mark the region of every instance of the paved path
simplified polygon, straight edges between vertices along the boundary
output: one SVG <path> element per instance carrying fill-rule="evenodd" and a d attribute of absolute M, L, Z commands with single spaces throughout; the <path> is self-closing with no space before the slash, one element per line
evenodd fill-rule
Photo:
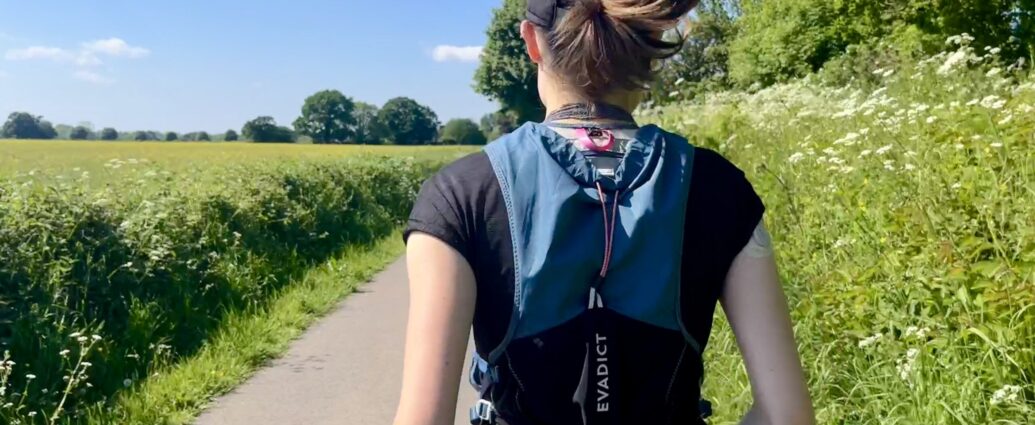
<path fill-rule="evenodd" d="M 312 327 L 294 343 L 284 357 L 276 360 L 234 391 L 219 399 L 197 419 L 196 425 L 391 425 L 400 389 L 405 327 L 408 303 L 405 261 L 400 259 L 343 302 L 340 307 Z M 476 396 L 465 382 L 461 387 L 456 424 L 465 424 L 469 404 Z"/>

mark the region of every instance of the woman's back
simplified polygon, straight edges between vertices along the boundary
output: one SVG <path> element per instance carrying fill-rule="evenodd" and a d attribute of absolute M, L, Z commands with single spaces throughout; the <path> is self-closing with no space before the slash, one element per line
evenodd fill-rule
<path fill-rule="evenodd" d="M 761 219 L 765 209 L 742 172 L 713 151 L 692 147 L 685 139 L 652 126 L 638 127 L 630 114 L 653 70 L 653 62 L 677 52 L 679 45 L 661 38 L 697 2 L 686 0 L 530 0 L 522 32 L 531 59 L 539 65 L 539 90 L 549 114 L 545 123 L 530 123 L 442 170 L 423 186 L 407 227 L 412 294 L 403 395 L 396 423 L 444 423 L 457 399 L 447 383 L 455 380 L 468 330 L 473 324 L 477 360 L 471 379 L 482 401 L 472 409 L 472 423 L 549 424 L 701 423 L 708 403 L 699 403 L 704 351 L 716 303 L 721 300 L 743 346 L 754 385 L 764 415 L 747 416 L 781 423 L 781 418 L 808 424 L 812 418 L 786 311 Z"/>

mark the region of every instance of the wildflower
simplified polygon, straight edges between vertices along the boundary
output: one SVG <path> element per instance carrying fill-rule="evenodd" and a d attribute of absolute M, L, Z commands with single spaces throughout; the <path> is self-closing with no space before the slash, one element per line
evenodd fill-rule
<path fill-rule="evenodd" d="M 967 102 L 966 105 L 967 106 L 974 106 L 980 103 L 982 101 L 979 99 L 974 99 L 972 100 Z"/>
<path fill-rule="evenodd" d="M 910 171 L 915 170 L 916 167 L 912 164 L 906 164 L 904 167 L 905 170 Z"/>
<path fill-rule="evenodd" d="M 805 155 L 800 152 L 796 152 L 788 158 L 788 162 L 789 162 L 793 164 L 800 162 L 803 158 L 804 159 Z"/>
<path fill-rule="evenodd" d="M 87 342 L 88 338 L 84 336 L 81 336 L 77 338 L 77 342 L 82 343 L 83 343 Z"/>
<path fill-rule="evenodd" d="M 904 360 L 900 360 L 897 369 L 902 380 L 908 381 L 914 369 L 916 359 L 919 353 L 919 350 L 915 348 L 910 348 L 907 352 Z"/>
<path fill-rule="evenodd" d="M 997 47 L 989 49 L 989 53 L 992 55 L 998 55 L 1000 52 L 1001 54 L 1002 49 L 998 47 Z"/>
<path fill-rule="evenodd" d="M 94 341 L 99 341 L 103 338 L 100 336 L 95 334 L 91 336 L 91 339 Z"/>
<path fill-rule="evenodd" d="M 860 154 L 859 158 L 863 158 L 868 156 L 872 154 L 872 151 L 867 149 L 868 150 L 863 150 Z"/>
<path fill-rule="evenodd" d="M 81 336 L 82 335 L 81 332 L 76 332 L 71 334 L 70 333 L 70 338 L 77 338 Z"/>
<path fill-rule="evenodd" d="M 1006 100 L 1002 99 L 995 95 L 991 95 L 986 97 L 980 101 L 980 105 L 985 108 L 989 109 L 998 110 L 1003 108 L 1006 104 Z"/>
<path fill-rule="evenodd" d="M 883 77 L 886 78 L 890 77 L 895 74 L 895 70 L 893 69 L 889 69 L 882 74 Z"/>
<path fill-rule="evenodd" d="M 878 149 L 876 152 L 877 155 L 883 155 L 887 153 L 891 150 L 893 146 L 889 144 Z"/>
<path fill-rule="evenodd" d="M 37 414 L 37 412 L 35 411 L 30 411 L 29 413 L 28 411 L 28 416 L 31 418 L 35 417 Z"/>
<path fill-rule="evenodd" d="M 1011 114 L 1005 117 L 998 122 L 998 125 L 1005 125 L 1011 122 L 1013 118 L 1013 115 Z"/>
<path fill-rule="evenodd" d="M 948 75 L 956 68 L 968 60 L 968 53 L 964 50 L 961 49 L 950 55 L 942 65 L 938 68 L 937 73 L 940 75 Z"/>
<path fill-rule="evenodd" d="M 988 77 L 994 77 L 1002 73 L 1002 71 L 1000 68 L 996 67 L 997 68 L 993 68 L 986 73 L 987 78 Z"/>
<path fill-rule="evenodd" d="M 883 163 L 885 169 L 889 171 L 895 171 L 896 169 L 893 164 L 894 164 L 894 160 L 888 160 Z"/>
<path fill-rule="evenodd" d="M 960 183 L 956 183 L 951 186 L 951 189 L 956 190 L 962 188 L 962 184 Z"/>
<path fill-rule="evenodd" d="M 859 341 L 858 345 L 861 349 L 874 344 L 882 337 L 882 333 L 878 333 L 866 338 Z"/>
<path fill-rule="evenodd" d="M 905 330 L 904 335 L 906 338 L 915 337 L 919 339 L 925 338 L 930 329 L 925 327 L 923 328 L 919 328 L 915 326 L 910 326 Z"/>
<path fill-rule="evenodd" d="M 88 362 L 82 362 L 82 365 L 87 368 L 92 366 L 92 363 Z"/>
<path fill-rule="evenodd" d="M 67 357 L 69 355 L 70 351 L 70 350 L 67 349 L 60 351 L 59 355 L 63 357 Z"/>
<path fill-rule="evenodd" d="M 5 409 L 8 409 L 14 406 L 12 402 L 9 402 L 3 405 L 4 410 Z"/>
<path fill-rule="evenodd" d="M 37 376 L 33 374 L 27 374 L 26 377 L 27 380 L 33 380 L 37 378 Z"/>
<path fill-rule="evenodd" d="M 964 144 L 958 143 L 953 146 L 958 150 L 961 150 L 965 148 Z"/>
<path fill-rule="evenodd" d="M 998 149 L 1003 147 L 1003 144 L 1001 143 L 996 142 L 989 145 L 993 148 Z"/>
<path fill-rule="evenodd" d="M 935 116 L 931 116 L 927 118 L 926 123 L 928 124 L 932 124 L 936 122 L 938 118 Z"/>
<path fill-rule="evenodd" d="M 1021 391 L 1021 387 L 1014 385 L 1006 385 L 994 392 L 989 404 L 995 406 L 1007 402 L 1016 402 Z"/>

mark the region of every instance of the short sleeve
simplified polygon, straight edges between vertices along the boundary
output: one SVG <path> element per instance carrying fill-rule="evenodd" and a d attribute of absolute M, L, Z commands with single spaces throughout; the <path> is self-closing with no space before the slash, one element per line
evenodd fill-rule
<path fill-rule="evenodd" d="M 485 220 L 483 209 L 481 205 L 488 179 L 493 176 L 491 165 L 484 153 L 476 153 L 463 158 L 445 167 L 426 181 L 418 194 L 403 234 L 404 241 L 408 241 L 410 235 L 414 232 L 424 233 L 441 240 L 457 250 L 470 262 L 473 258 L 481 221 Z"/>

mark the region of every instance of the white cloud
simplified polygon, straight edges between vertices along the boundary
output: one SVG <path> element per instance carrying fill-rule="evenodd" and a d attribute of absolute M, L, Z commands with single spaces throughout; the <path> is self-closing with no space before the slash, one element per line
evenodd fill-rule
<path fill-rule="evenodd" d="M 95 84 L 110 84 L 114 83 L 114 80 L 91 71 L 85 70 L 79 70 L 73 74 L 73 77 L 79 80 Z"/>
<path fill-rule="evenodd" d="M 12 61 L 27 60 L 49 60 L 61 62 L 71 61 L 75 56 L 70 52 L 60 48 L 44 46 L 32 46 L 21 49 L 11 49 L 6 52 L 5 58 Z"/>
<path fill-rule="evenodd" d="M 448 62 L 452 61 L 461 62 L 475 62 L 479 60 L 482 50 L 482 46 L 465 46 L 439 45 L 434 48 L 432 52 L 433 59 L 438 62 Z"/>
<path fill-rule="evenodd" d="M 105 54 L 110 56 L 136 58 L 144 57 L 150 54 L 150 50 L 142 47 L 132 46 L 120 38 L 109 38 L 107 39 L 97 40 L 85 43 L 83 43 L 83 48 L 85 52 Z"/>

